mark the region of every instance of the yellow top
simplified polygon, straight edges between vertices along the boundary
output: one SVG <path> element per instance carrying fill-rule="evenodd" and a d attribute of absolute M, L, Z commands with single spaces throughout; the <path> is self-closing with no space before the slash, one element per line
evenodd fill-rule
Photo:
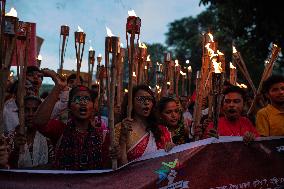
<path fill-rule="evenodd" d="M 265 107 L 261 109 L 257 112 L 256 119 L 256 128 L 260 135 L 263 136 L 284 136 L 284 112 L 282 112 L 277 109 L 271 105 L 270 104 Z"/>

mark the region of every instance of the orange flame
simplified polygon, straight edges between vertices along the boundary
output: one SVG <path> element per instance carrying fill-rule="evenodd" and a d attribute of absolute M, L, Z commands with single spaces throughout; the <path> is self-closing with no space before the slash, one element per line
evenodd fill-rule
<path fill-rule="evenodd" d="M 113 37 L 114 35 L 111 30 L 107 27 L 106 28 L 108 38 L 109 37 Z"/>
<path fill-rule="evenodd" d="M 42 58 L 41 54 L 40 53 L 37 58 L 37 60 L 40 60 L 41 62 Z"/>
<path fill-rule="evenodd" d="M 236 83 L 237 86 L 241 88 L 247 88 L 247 85 L 243 84 Z"/>
<path fill-rule="evenodd" d="M 237 51 L 235 47 L 236 46 L 231 47 L 233 48 L 233 54 L 237 53 Z"/>
<path fill-rule="evenodd" d="M 90 46 L 89 51 L 93 51 L 95 50 L 91 47 L 93 46 Z"/>
<path fill-rule="evenodd" d="M 213 58 L 212 61 L 214 68 L 214 72 L 217 73 L 221 73 L 222 71 L 221 62 L 218 63 L 216 60 L 216 58 Z"/>
<path fill-rule="evenodd" d="M 188 68 L 188 71 L 192 72 L 190 71 L 192 71 L 192 67 L 190 65 Z"/>
<path fill-rule="evenodd" d="M 210 59 L 211 59 L 216 56 L 218 56 L 218 54 L 215 54 L 214 50 L 210 48 L 210 43 L 207 43 L 205 46 L 205 47 L 207 50 L 210 57 Z"/>
<path fill-rule="evenodd" d="M 145 61 L 151 61 L 150 56 L 149 54 L 147 57 L 147 60 Z"/>
<path fill-rule="evenodd" d="M 231 61 L 230 63 L 230 69 L 236 69 L 236 68 L 232 63 Z"/>
<path fill-rule="evenodd" d="M 4 15 L 6 16 L 17 17 L 17 13 L 16 9 L 12 7 L 9 12 Z"/>
<path fill-rule="evenodd" d="M 137 17 L 135 11 L 134 10 L 130 10 L 129 12 L 128 10 L 128 16 L 132 16 Z"/>
<path fill-rule="evenodd" d="M 214 42 L 214 38 L 212 34 L 210 33 L 208 33 L 209 39 L 210 37 L 211 42 Z"/>
<path fill-rule="evenodd" d="M 138 44 L 139 42 L 139 48 L 143 48 L 147 49 L 147 47 L 145 43 L 141 43 L 139 39 Z"/>
<path fill-rule="evenodd" d="M 179 60 L 175 60 L 175 67 L 178 67 L 179 66 L 178 61 Z"/>

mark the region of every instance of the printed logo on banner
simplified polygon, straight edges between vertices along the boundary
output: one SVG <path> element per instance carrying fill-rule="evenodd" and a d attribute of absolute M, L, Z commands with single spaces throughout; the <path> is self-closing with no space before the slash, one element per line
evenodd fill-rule
<path fill-rule="evenodd" d="M 188 185 L 189 181 L 183 181 L 174 182 L 175 179 L 178 173 L 175 169 L 179 167 L 179 164 L 178 159 L 175 159 L 175 161 L 166 163 L 167 162 L 162 162 L 162 167 L 154 172 L 157 173 L 159 177 L 159 181 L 156 183 L 159 184 L 166 179 L 168 179 L 168 183 L 167 186 L 165 186 L 158 189 L 180 189 L 189 188 Z"/>
<path fill-rule="evenodd" d="M 280 152 L 284 152 L 284 146 L 278 146 L 280 147 L 276 147 L 277 152 L 282 153 Z"/>

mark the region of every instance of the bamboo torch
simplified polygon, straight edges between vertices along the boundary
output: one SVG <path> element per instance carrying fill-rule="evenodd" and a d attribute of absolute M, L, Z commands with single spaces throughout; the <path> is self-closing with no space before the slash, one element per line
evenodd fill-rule
<path fill-rule="evenodd" d="M 59 51 L 60 60 L 58 74 L 62 75 L 63 66 L 65 54 L 68 41 L 69 35 L 69 26 L 65 25 L 62 25 L 60 31 L 60 37 L 61 47 Z"/>
<path fill-rule="evenodd" d="M 191 84 L 192 70 L 191 66 L 188 66 L 187 71 L 187 96 L 190 96 L 191 94 Z"/>
<path fill-rule="evenodd" d="M 186 73 L 185 73 L 182 71 L 180 71 L 181 79 L 181 96 L 185 96 L 185 81 Z"/>
<path fill-rule="evenodd" d="M 17 13 L 15 9 L 13 7 L 5 16 L 5 5 L 5 1 L 2 1 L 1 4 L 2 8 L 1 13 L 1 47 L 0 52 L 1 50 L 1 55 L 0 60 L 1 58 L 0 71 L 0 124 L 0 137 L 2 133 L 3 135 L 4 130 L 3 119 L 3 112 L 5 96 L 6 91 L 7 87 L 7 82 L 10 72 L 10 68 L 12 63 L 12 59 L 16 44 L 17 35 L 18 29 L 18 23 L 19 21 L 17 17 Z"/>
<path fill-rule="evenodd" d="M 163 97 L 167 96 L 168 84 L 169 86 L 169 88 L 171 84 L 169 80 L 169 68 L 171 59 L 171 55 L 170 52 L 166 52 L 164 55 L 164 67 L 163 71 L 164 75 L 163 79 L 162 86 L 161 96 Z"/>
<path fill-rule="evenodd" d="M 180 65 L 178 64 L 178 60 L 175 60 L 175 93 L 177 98 L 179 95 L 179 84 L 180 70 Z"/>
<path fill-rule="evenodd" d="M 212 74 L 212 89 L 213 99 L 213 103 L 212 110 L 213 108 L 212 114 L 213 122 L 213 126 L 217 131 L 220 111 L 221 107 L 222 95 L 224 79 L 224 72 L 222 72 L 222 62 L 217 63 L 215 59 L 213 59 L 212 62 L 214 67 L 214 71 Z"/>
<path fill-rule="evenodd" d="M 147 85 L 151 84 L 149 82 L 149 70 L 152 68 L 151 63 L 150 55 L 147 55 L 146 63 L 144 67 L 144 78 L 143 78 L 145 82 L 146 86 Z"/>
<path fill-rule="evenodd" d="M 122 43 L 120 46 L 120 54 L 119 52 L 118 57 L 117 74 L 117 88 L 116 92 L 117 96 L 117 101 L 116 103 L 118 107 L 120 107 L 122 102 L 123 92 L 123 73 L 124 65 L 125 49 L 123 47 Z"/>
<path fill-rule="evenodd" d="M 136 15 L 134 11 L 128 11 L 128 15 L 126 26 L 126 36 L 127 44 L 129 59 L 129 74 L 128 93 L 128 98 L 127 117 L 130 118 L 131 118 L 132 106 L 132 94 L 133 82 L 132 80 L 133 68 L 135 48 L 134 45 L 135 36 L 137 33 L 139 39 L 141 23 L 141 19 L 138 17 Z M 130 34 L 130 47 L 128 44 L 128 34 Z"/>
<path fill-rule="evenodd" d="M 232 85 L 236 85 L 237 77 L 237 72 L 236 68 L 232 62 L 230 62 L 230 82 Z"/>
<path fill-rule="evenodd" d="M 26 73 L 28 62 L 28 56 L 29 38 L 29 31 L 30 33 L 29 27 L 27 30 L 25 42 L 25 48 L 24 50 L 25 54 L 22 54 L 24 53 L 20 51 L 19 58 L 20 56 L 20 66 L 19 64 L 20 75 L 18 76 L 19 80 L 19 84 L 17 94 L 17 100 L 19 104 L 19 118 L 20 128 L 19 132 L 22 134 L 25 134 L 25 120 L 24 103 L 24 99 L 25 93 Z M 21 152 L 23 152 L 23 147 L 21 147 Z"/>
<path fill-rule="evenodd" d="M 104 72 L 101 65 L 102 57 L 102 56 L 100 53 L 97 57 L 97 70 L 96 75 L 98 82 L 99 86 L 98 103 L 98 125 L 101 126 L 101 109 L 102 105 L 103 101 L 102 103 L 104 96 L 104 81 L 103 83 L 104 74 L 103 74 Z"/>
<path fill-rule="evenodd" d="M 260 81 L 259 86 L 255 95 L 252 103 L 248 111 L 247 115 L 251 114 L 257 102 L 257 98 L 261 93 L 263 82 L 268 79 L 269 76 L 271 76 L 274 64 L 275 60 L 276 61 L 281 50 L 282 49 L 275 44 L 274 43 L 271 52 L 271 54 L 269 58 L 270 59 L 266 61 L 266 65 Z"/>
<path fill-rule="evenodd" d="M 147 45 L 146 47 L 145 43 L 141 43 L 139 40 L 139 48 L 138 63 L 138 67 L 137 82 L 138 84 L 142 84 L 143 83 L 144 71 L 143 71 L 145 67 L 144 67 L 147 54 Z"/>
<path fill-rule="evenodd" d="M 211 47 L 214 55 L 214 50 L 212 49 L 216 49 L 216 44 L 214 41 L 212 34 L 208 33 L 202 35 L 202 62 L 201 71 L 197 73 L 196 82 L 196 99 L 194 109 L 193 124 L 194 130 L 196 130 L 200 129 L 200 123 L 202 116 L 202 104 L 203 98 L 207 95 L 210 88 L 209 89 L 207 80 L 208 81 L 210 77 L 209 71 L 211 70 L 210 59 L 209 52 L 210 52 L 208 47 Z M 199 140 L 199 136 L 195 136 L 195 140 Z"/>
<path fill-rule="evenodd" d="M 95 50 L 90 46 L 89 50 L 88 59 L 88 71 L 89 75 L 88 82 L 88 87 L 91 88 L 92 83 L 92 79 L 94 67 L 95 57 Z"/>
<path fill-rule="evenodd" d="M 76 80 L 76 84 L 79 85 L 80 83 L 80 71 L 82 60 L 83 55 L 84 51 L 85 41 L 86 35 L 80 27 L 79 25 L 78 27 L 78 32 L 77 30 L 74 34 L 75 38 L 75 45 L 76 55 L 77 65 Z"/>
<path fill-rule="evenodd" d="M 107 65 L 108 62 L 109 64 L 109 60 L 106 60 L 106 65 L 107 69 L 110 69 L 110 77 L 107 77 L 107 83 L 109 86 L 109 92 L 107 92 L 108 104 L 108 111 L 109 109 L 108 116 L 108 123 L 110 131 L 111 141 L 111 143 L 112 147 L 115 143 L 114 138 L 114 115 L 115 87 L 115 83 L 117 71 L 117 67 L 118 61 L 117 57 L 120 52 L 120 38 L 113 35 L 110 30 L 106 30 L 108 31 L 108 37 L 106 37 L 106 41 L 105 45 L 106 50 L 106 54 L 111 53 L 112 55 L 112 61 L 111 65 Z M 115 171 L 117 168 L 117 159 L 112 159 L 112 167 Z M 110 57 L 106 56 L 106 59 Z"/>
<path fill-rule="evenodd" d="M 239 70 L 240 70 L 242 74 L 245 78 L 249 84 L 254 94 L 255 96 L 256 94 L 256 89 L 251 78 L 246 66 L 246 65 L 240 53 L 240 51 L 239 53 L 233 45 L 233 58 L 235 61 L 237 65 Z"/>

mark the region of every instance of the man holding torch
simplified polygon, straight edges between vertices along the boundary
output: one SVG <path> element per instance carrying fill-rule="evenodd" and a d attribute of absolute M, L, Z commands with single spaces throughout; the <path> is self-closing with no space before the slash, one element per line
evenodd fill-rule
<path fill-rule="evenodd" d="M 213 124 L 209 119 L 205 120 L 202 126 L 206 130 L 202 138 L 210 137 L 227 136 L 244 136 L 244 140 L 249 141 L 255 140 L 253 139 L 259 135 L 255 128 L 249 119 L 241 115 L 244 105 L 244 100 L 245 92 L 240 88 L 236 86 L 228 87 L 223 93 L 224 97 L 222 104 L 222 109 L 225 117 L 220 117 L 218 121 L 218 129 L 213 128 Z M 197 133 L 202 135 L 202 132 Z"/>

